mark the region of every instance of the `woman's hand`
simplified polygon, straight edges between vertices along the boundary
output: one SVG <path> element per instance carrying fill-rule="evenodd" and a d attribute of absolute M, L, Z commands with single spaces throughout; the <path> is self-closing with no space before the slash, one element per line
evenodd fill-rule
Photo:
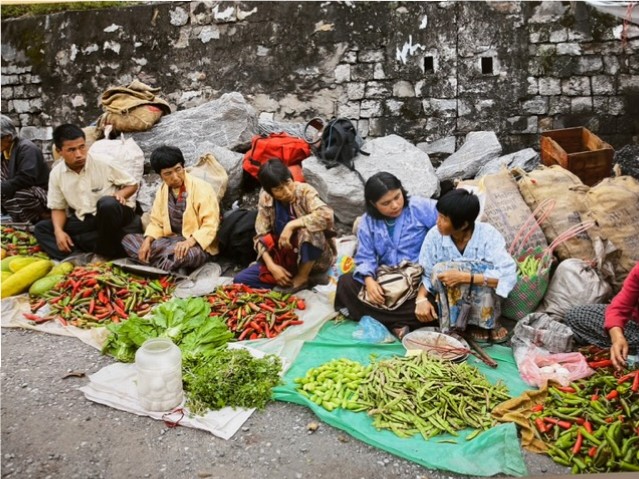
<path fill-rule="evenodd" d="M 385 303 L 384 291 L 377 281 L 369 276 L 365 278 L 365 285 L 367 294 L 370 301 L 375 304 L 381 305 Z"/>
<path fill-rule="evenodd" d="M 283 267 L 274 263 L 266 266 L 270 272 L 273 276 L 278 286 L 283 287 L 288 287 L 292 286 L 292 276 L 290 272 Z"/>
<path fill-rule="evenodd" d="M 282 231 L 279 238 L 278 244 L 280 248 L 291 248 L 291 239 L 294 233 L 298 226 L 296 223 L 297 219 L 292 221 L 288 222 Z"/>
<path fill-rule="evenodd" d="M 623 333 L 623 329 L 620 327 L 614 327 L 609 330 L 612 344 L 610 351 L 611 359 L 615 368 L 619 370 L 625 367 L 629 348 L 628 343 Z"/>
<path fill-rule="evenodd" d="M 460 271 L 453 270 L 449 270 L 441 273 L 437 276 L 440 281 L 447 287 L 454 287 L 458 286 L 462 284 L 469 283 L 469 279 L 468 273 Z"/>
<path fill-rule="evenodd" d="M 420 302 L 416 304 L 415 314 L 417 318 L 420 322 L 427 323 L 435 321 L 438 317 L 436 309 L 426 298 Z"/>
<path fill-rule="evenodd" d="M 176 243 L 174 250 L 174 255 L 176 260 L 182 260 L 187 254 L 190 248 L 192 248 L 195 244 L 195 240 L 192 238 L 187 239 L 187 240 Z"/>
<path fill-rule="evenodd" d="M 138 256 L 139 260 L 145 263 L 149 263 L 151 249 L 151 245 L 154 239 L 150 237 L 145 237 L 145 238 L 138 252 Z"/>

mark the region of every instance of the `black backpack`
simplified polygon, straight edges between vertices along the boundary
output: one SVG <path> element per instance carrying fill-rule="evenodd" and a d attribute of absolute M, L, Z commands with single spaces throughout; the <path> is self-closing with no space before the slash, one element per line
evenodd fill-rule
<path fill-rule="evenodd" d="M 327 123 L 324 127 L 320 139 L 319 146 L 314 148 L 314 153 L 323 165 L 328 169 L 341 165 L 345 166 L 356 173 L 364 183 L 364 181 L 360 174 L 355 170 L 353 159 L 359 152 L 369 157 L 369 153 L 362 151 L 361 146 L 363 142 L 356 129 L 350 120 L 343 118 L 335 118 Z"/>
<path fill-rule="evenodd" d="M 241 208 L 226 212 L 222 220 L 218 235 L 220 254 L 232 260 L 242 266 L 246 266 L 256 259 L 257 255 L 253 244 L 253 239 L 256 233 L 255 229 L 255 225 L 257 214 L 257 210 L 250 210 Z"/>

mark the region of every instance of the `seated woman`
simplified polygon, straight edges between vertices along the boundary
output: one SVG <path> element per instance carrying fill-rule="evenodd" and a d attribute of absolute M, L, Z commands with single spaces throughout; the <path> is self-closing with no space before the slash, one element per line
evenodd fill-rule
<path fill-rule="evenodd" d="M 417 197 L 409 198 L 399 179 L 388 172 L 380 172 L 367 179 L 364 190 L 366 212 L 363 216 L 358 229 L 358 245 L 355 258 L 356 267 L 354 272 L 340 276 L 337 286 L 335 305 L 336 310 L 347 309 L 349 318 L 359 321 L 363 315 L 371 316 L 389 328 L 400 339 L 409 331 L 423 326 L 422 319 L 416 317 L 416 306 L 414 297 L 392 310 L 373 306 L 358 299 L 359 292 L 364 287 L 371 302 L 380 306 L 385 303 L 384 291 L 375 278 L 379 266 L 396 266 L 405 260 L 417 263 L 420 249 L 427 232 L 435 225 L 437 216 L 434 200 Z"/>
<path fill-rule="evenodd" d="M 507 251 L 504 238 L 494 227 L 486 223 L 475 222 L 480 210 L 479 200 L 475 195 L 464 189 L 455 189 L 442 196 L 437 203 L 437 226 L 427 234 L 421 250 L 419 262 L 425 269 L 417 300 L 417 316 L 428 320 L 439 316 L 441 330 L 445 332 L 457 327 L 463 329 L 457 322 L 461 307 L 461 303 L 470 288 L 472 306 L 467 321 L 472 339 L 480 341 L 504 342 L 509 332 L 498 323 L 501 309 L 499 297 L 506 298 L 516 284 L 516 263 Z M 437 299 L 438 313 L 427 298 Z"/>
<path fill-rule="evenodd" d="M 217 233 L 219 222 L 219 210 L 216 193 L 208 183 L 187 173 L 184 167 L 185 161 L 180 148 L 168 146 L 161 146 L 152 152 L 150 162 L 154 171 L 159 174 L 163 181 L 155 197 L 150 216 L 150 223 L 143 234 L 129 234 L 123 238 L 122 245 L 128 256 L 168 271 L 173 271 L 183 268 L 189 270 L 197 268 L 206 262 L 209 256 L 218 254 Z"/>
<path fill-rule="evenodd" d="M 316 190 L 308 184 L 295 182 L 287 166 L 278 159 L 272 159 L 261 166 L 258 175 L 258 179 L 262 187 L 258 203 L 258 213 L 255 226 L 256 233 L 255 246 L 258 256 L 258 261 L 241 272 L 234 278 L 234 282 L 258 288 L 272 288 L 277 286 L 280 290 L 293 293 L 312 285 L 314 275 L 325 273 L 335 261 L 334 228 L 334 219 L 333 210 L 320 199 Z"/>
<path fill-rule="evenodd" d="M 610 355 L 614 365 L 617 369 L 621 369 L 625 366 L 629 351 L 639 355 L 639 263 L 637 263 L 624 281 L 622 288 L 609 305 L 599 304 L 580 306 L 569 309 L 564 318 L 565 322 L 572 330 L 578 343 L 591 344 L 604 348 L 610 347 Z"/>

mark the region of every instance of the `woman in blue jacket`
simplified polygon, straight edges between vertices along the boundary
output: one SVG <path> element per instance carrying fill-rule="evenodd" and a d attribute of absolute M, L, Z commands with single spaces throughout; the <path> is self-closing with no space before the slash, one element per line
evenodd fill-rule
<path fill-rule="evenodd" d="M 427 232 L 436 224 L 437 214 L 434 200 L 417 197 L 409 198 L 399 179 L 388 172 L 380 172 L 367 179 L 364 192 L 366 208 L 358 229 L 358 245 L 355 257 L 356 268 L 354 272 L 342 275 L 339 279 L 336 292 L 335 309 L 346 313 L 348 317 L 357 321 L 364 315 L 371 316 L 392 330 L 395 335 L 401 339 L 406 333 L 424 325 L 415 315 L 416 305 L 413 297 L 394 310 L 390 310 L 370 305 L 359 300 L 358 293 L 364 287 L 371 302 L 378 305 L 384 304 L 384 293 L 377 279 L 376 272 L 381 265 L 396 266 L 404 260 L 417 263 L 421 247 Z"/>

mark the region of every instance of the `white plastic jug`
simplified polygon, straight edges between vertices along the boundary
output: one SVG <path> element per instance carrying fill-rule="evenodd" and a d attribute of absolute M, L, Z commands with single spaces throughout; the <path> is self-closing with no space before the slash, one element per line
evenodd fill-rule
<path fill-rule="evenodd" d="M 183 397 L 181 353 L 180 349 L 168 338 L 153 338 L 144 342 L 136 353 L 135 362 L 138 375 L 137 385 L 139 401 L 142 407 L 149 411 L 168 411 L 179 405 L 182 401 Z"/>

